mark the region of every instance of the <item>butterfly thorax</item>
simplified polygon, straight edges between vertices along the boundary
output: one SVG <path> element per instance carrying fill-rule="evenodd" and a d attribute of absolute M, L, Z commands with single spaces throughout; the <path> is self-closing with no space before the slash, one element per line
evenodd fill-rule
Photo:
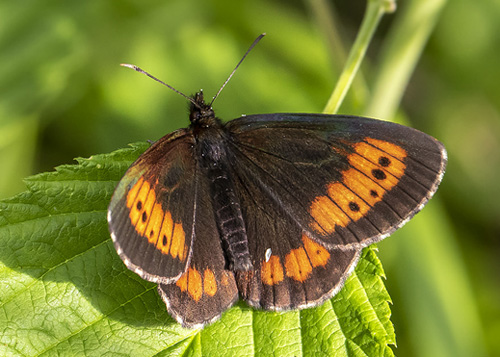
<path fill-rule="evenodd" d="M 241 210 L 239 198 L 236 194 L 232 176 L 231 160 L 227 151 L 228 135 L 221 122 L 215 115 L 210 105 L 206 104 L 203 99 L 203 93 L 199 92 L 193 98 L 198 105 L 192 104 L 190 112 L 191 129 L 195 138 L 195 148 L 199 166 L 204 172 L 203 177 L 207 178 L 214 213 L 227 263 L 227 268 L 234 271 L 248 271 L 254 269 L 250 257 L 246 229 Z"/>

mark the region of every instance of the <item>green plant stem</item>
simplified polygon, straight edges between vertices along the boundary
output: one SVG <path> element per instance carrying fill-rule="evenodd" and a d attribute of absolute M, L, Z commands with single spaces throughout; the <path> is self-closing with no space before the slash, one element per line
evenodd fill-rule
<path fill-rule="evenodd" d="M 388 119 L 393 117 L 398 107 L 405 89 L 428 39 L 447 0 L 424 0 L 406 2 L 404 11 L 398 16 L 382 49 L 374 84 L 370 102 L 367 106 L 365 114 L 371 116 Z"/>
<path fill-rule="evenodd" d="M 339 17 L 333 3 L 327 0 L 310 0 L 307 2 L 315 19 L 315 22 L 323 35 L 328 46 L 330 56 L 333 68 L 336 74 L 340 72 L 347 60 L 347 51 L 342 39 L 341 32 L 341 26 Z M 351 85 L 352 89 L 349 93 L 352 97 L 353 102 L 357 105 L 363 105 L 367 103 L 369 91 L 366 82 L 360 72 L 353 80 Z"/>
<path fill-rule="evenodd" d="M 414 354 L 420 356 L 485 356 L 484 337 L 477 305 L 473 292 L 473 285 L 467 275 L 467 270 L 456 242 L 455 233 L 446 214 L 435 199 L 416 219 L 426 223 L 413 224 L 413 230 L 407 229 L 397 233 L 399 237 L 393 240 L 381 250 L 381 255 L 390 254 L 389 250 L 393 249 L 393 261 L 396 283 L 400 290 L 400 297 L 393 293 L 397 305 L 401 320 L 406 321 L 398 329 L 408 331 L 409 345 L 413 346 Z M 393 118 L 399 106 L 401 98 L 430 35 L 446 3 L 446 0 L 409 0 L 405 5 L 404 10 L 392 26 L 381 52 L 371 99 L 364 115 L 387 119 Z M 414 250 L 418 245 L 418 255 Z"/>
<path fill-rule="evenodd" d="M 346 63 L 335 88 L 323 112 L 332 114 L 337 112 L 355 76 L 364 57 L 369 44 L 373 35 L 382 16 L 387 12 L 393 11 L 395 7 L 394 1 L 388 0 L 368 0 L 367 6 L 361 27 L 359 32 L 350 52 Z"/>

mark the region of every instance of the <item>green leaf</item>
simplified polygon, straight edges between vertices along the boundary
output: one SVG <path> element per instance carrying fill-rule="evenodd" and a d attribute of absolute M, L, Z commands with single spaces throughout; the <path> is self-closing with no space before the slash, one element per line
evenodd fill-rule
<path fill-rule="evenodd" d="M 0 355 L 43 355 L 72 354 L 103 355 L 107 353 L 129 355 L 272 355 L 306 355 L 393 356 L 390 345 L 396 343 L 388 303 L 390 299 L 382 280 L 383 270 L 373 248 L 366 248 L 356 269 L 339 294 L 318 308 L 282 313 L 255 311 L 241 302 L 223 314 L 221 320 L 201 330 L 184 329 L 169 316 L 154 284 L 143 280 L 125 267 L 115 251 L 108 232 L 106 217 L 107 206 L 115 186 L 127 168 L 147 147 L 147 143 L 138 143 L 129 148 L 85 159 L 78 159 L 78 164 L 61 166 L 54 172 L 40 174 L 26 179 L 27 191 L 0 203 Z"/>

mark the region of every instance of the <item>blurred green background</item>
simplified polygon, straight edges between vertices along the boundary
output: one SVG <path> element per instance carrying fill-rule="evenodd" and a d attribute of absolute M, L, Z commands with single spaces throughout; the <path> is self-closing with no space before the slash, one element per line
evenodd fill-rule
<path fill-rule="evenodd" d="M 0 178 L 0 199 L 24 190 L 22 178 L 31 174 L 52 170 L 56 166 L 73 162 L 73 158 L 109 152 L 136 141 L 155 140 L 174 129 L 188 125 L 187 104 L 183 98 L 141 75 L 117 65 L 124 62 L 136 64 L 188 95 L 202 88 L 208 98 L 214 94 L 255 37 L 263 31 L 268 34 L 244 63 L 214 105 L 218 116 L 227 120 L 245 114 L 276 112 L 321 112 L 336 82 L 344 59 L 360 25 L 365 7 L 364 2 L 306 0 L 274 1 L 173 0 L 169 1 L 1 1 L 0 6 Z M 441 356 L 500 355 L 500 184 L 500 2 L 496 0 L 467 1 L 454 0 L 441 3 L 433 12 L 436 22 L 403 96 L 400 110 L 413 126 L 441 140 L 449 151 L 449 167 L 435 200 L 406 227 L 378 246 L 388 279 L 386 284 L 393 299 L 392 309 L 398 344 L 394 351 L 400 356 Z M 382 55 L 392 32 L 419 0 L 401 2 L 396 12 L 384 17 L 371 44 L 360 77 L 341 108 L 340 113 L 365 114 L 377 69 L 387 60 Z M 412 20 L 434 23 L 424 6 Z"/>

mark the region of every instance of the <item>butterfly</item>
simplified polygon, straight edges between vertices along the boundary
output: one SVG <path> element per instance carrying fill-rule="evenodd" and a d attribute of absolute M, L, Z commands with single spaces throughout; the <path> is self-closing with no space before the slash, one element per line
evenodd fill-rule
<path fill-rule="evenodd" d="M 201 91 L 190 98 L 189 127 L 171 132 L 156 142 L 131 165 L 117 186 L 108 209 L 108 223 L 116 251 L 127 267 L 145 279 L 157 283 L 159 292 L 171 316 L 186 327 L 198 328 L 214 321 L 241 297 L 249 305 L 256 308 L 275 311 L 306 308 L 319 305 L 336 294 L 356 266 L 363 248 L 387 237 L 421 210 L 436 191 L 445 171 L 447 156 L 444 146 L 434 138 L 415 129 L 388 122 L 354 116 L 339 115 L 278 113 L 243 116 L 225 123 L 215 116 L 211 103 L 206 103 Z M 126 65 L 155 79 L 159 80 L 134 65 Z"/>

